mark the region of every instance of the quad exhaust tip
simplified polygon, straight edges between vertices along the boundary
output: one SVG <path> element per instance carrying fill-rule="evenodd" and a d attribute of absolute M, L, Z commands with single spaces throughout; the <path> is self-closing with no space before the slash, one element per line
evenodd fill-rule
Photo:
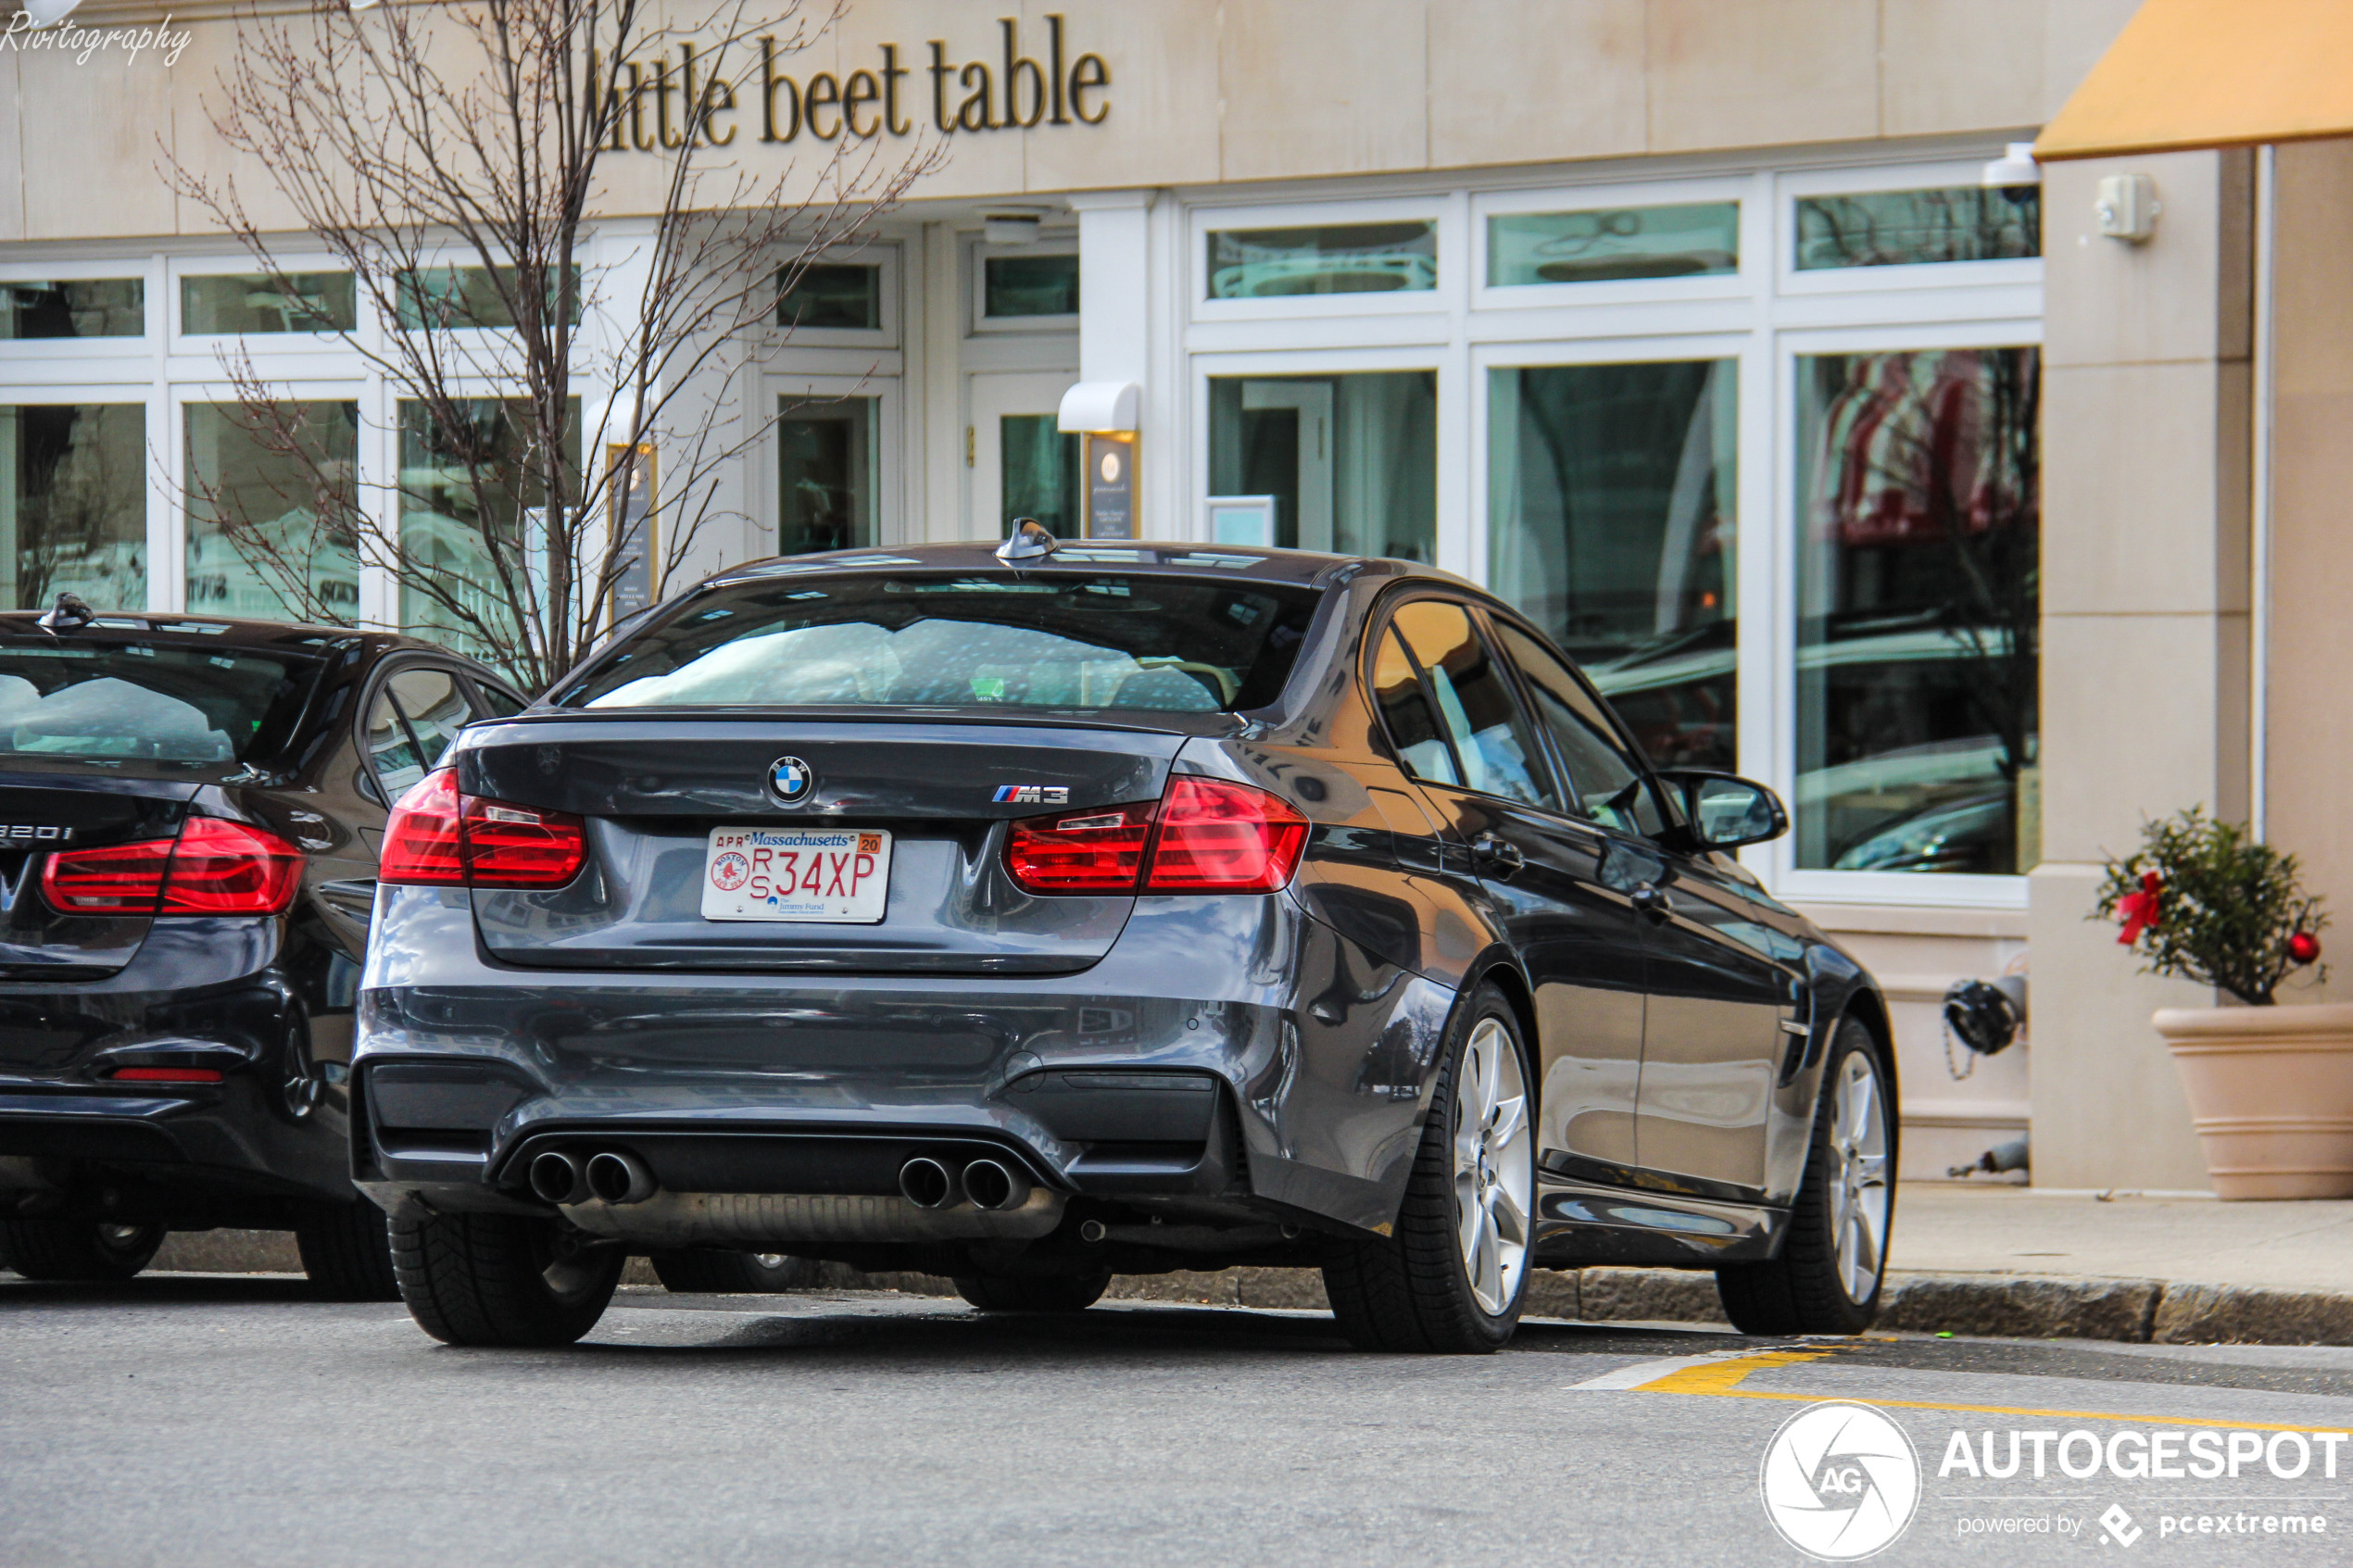
<path fill-rule="evenodd" d="M 654 1195 L 658 1185 L 649 1170 L 635 1156 L 624 1152 L 609 1150 L 593 1155 L 587 1161 L 585 1175 L 589 1193 L 611 1205 L 641 1203 Z"/>
<path fill-rule="evenodd" d="M 563 1205 L 585 1201 L 589 1191 L 582 1161 L 571 1154 L 559 1151 L 547 1151 L 535 1156 L 528 1169 L 528 1185 L 535 1195 L 551 1204 Z"/>
<path fill-rule="evenodd" d="M 956 1173 L 940 1161 L 927 1157 L 918 1156 L 906 1160 L 899 1176 L 900 1190 L 909 1202 L 921 1209 L 938 1209 L 951 1204 L 959 1194 Z"/>
<path fill-rule="evenodd" d="M 1029 1197 L 1032 1185 L 1026 1175 L 995 1160 L 984 1158 L 970 1161 L 964 1168 L 963 1181 L 965 1194 L 978 1209 L 992 1210 L 1009 1210 L 1020 1207 Z"/>

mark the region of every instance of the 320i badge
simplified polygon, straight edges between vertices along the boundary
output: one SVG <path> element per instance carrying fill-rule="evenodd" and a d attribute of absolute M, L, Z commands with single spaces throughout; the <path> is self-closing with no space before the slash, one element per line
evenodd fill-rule
<path fill-rule="evenodd" d="M 427 1330 L 456 1344 L 561 1344 L 588 1331 L 634 1252 L 679 1289 L 759 1282 L 759 1254 L 946 1273 L 980 1308 L 1076 1311 L 1114 1275 L 1248 1263 L 1320 1267 L 1340 1326 L 1367 1348 L 1491 1351 L 1512 1335 L 1533 1266 L 1632 1261 L 1714 1271 L 1733 1321 L 1752 1332 L 1857 1332 L 1876 1311 L 1891 1217 L 1897 1101 L 1884 1004 L 1859 965 L 1744 872 L 1732 852 L 1786 829 L 1772 792 L 1728 774 L 1655 771 L 1576 668 L 1512 609 L 1457 579 L 1409 563 L 1219 546 L 1057 543 L 1032 523 L 1009 546 L 934 546 L 732 568 L 668 603 L 515 717 L 472 728 L 393 811 L 359 1010 L 353 1160 L 359 1185 L 390 1211 L 402 1293 Z"/>

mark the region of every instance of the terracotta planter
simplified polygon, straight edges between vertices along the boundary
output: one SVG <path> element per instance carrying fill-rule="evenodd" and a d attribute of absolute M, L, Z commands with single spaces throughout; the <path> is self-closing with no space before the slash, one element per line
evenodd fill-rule
<path fill-rule="evenodd" d="M 2353 1197 L 2353 1004 L 2159 1010 L 2152 1022 L 2167 1042 L 2182 1077 L 2214 1190 L 2223 1199 L 2336 1198 Z"/>

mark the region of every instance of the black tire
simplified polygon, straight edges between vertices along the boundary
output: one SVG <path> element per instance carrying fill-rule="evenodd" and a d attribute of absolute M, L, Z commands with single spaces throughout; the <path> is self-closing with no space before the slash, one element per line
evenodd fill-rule
<path fill-rule="evenodd" d="M 627 1258 L 620 1247 L 591 1242 L 551 1219 L 462 1214 L 391 1222 L 392 1250 L 401 1296 L 421 1327 L 447 1344 L 473 1347 L 550 1348 L 574 1343 L 593 1327 L 610 1299 Z"/>
<path fill-rule="evenodd" d="M 5 1250 L 10 1266 L 24 1278 L 47 1281 L 107 1282 L 130 1280 L 148 1265 L 164 1240 L 168 1230 L 160 1223 L 128 1225 L 88 1221 L 11 1220 L 0 1223 L 0 1250 Z"/>
<path fill-rule="evenodd" d="M 757 1254 L 749 1252 L 698 1249 L 651 1254 L 651 1267 L 665 1289 L 673 1294 L 744 1293 L 767 1294 L 811 1288 L 818 1285 L 821 1272 L 817 1261 L 786 1254 Z"/>
<path fill-rule="evenodd" d="M 1015 1276 L 997 1274 L 977 1274 L 957 1277 L 952 1281 L 960 1297 L 981 1311 L 1016 1311 L 1070 1313 L 1085 1311 L 1101 1298 L 1110 1281 L 1109 1273 L 1081 1276 Z"/>
<path fill-rule="evenodd" d="M 1491 1354 L 1507 1343 L 1517 1325 L 1533 1264 L 1532 1248 L 1523 1257 L 1500 1312 L 1491 1312 L 1477 1298 L 1457 1236 L 1458 1207 L 1454 1183 L 1453 1145 L 1460 1112 L 1456 1084 L 1472 1037 L 1491 1020 L 1500 1025 L 1517 1060 L 1523 1118 L 1532 1117 L 1531 1075 L 1516 1014 L 1500 991 L 1483 984 L 1459 1010 L 1450 1035 L 1406 1192 L 1392 1236 L 1342 1245 L 1322 1266 L 1327 1293 L 1337 1324 L 1354 1347 L 1366 1351 L 1453 1354 Z M 1534 1182 L 1532 1135 L 1522 1214 L 1532 1226 Z"/>
<path fill-rule="evenodd" d="M 1898 1123 L 1885 1094 L 1889 1085 L 1883 1050 L 1866 1025 L 1850 1017 L 1839 1024 L 1824 1068 L 1804 1177 L 1792 1210 L 1780 1255 L 1769 1261 L 1718 1269 L 1718 1290 L 1730 1323 L 1743 1333 L 1763 1336 L 1804 1334 L 1851 1335 L 1862 1333 L 1875 1320 L 1883 1290 L 1887 1235 L 1892 1234 Z M 1837 1091 L 1850 1060 L 1860 1057 L 1874 1075 L 1883 1147 L 1880 1183 L 1886 1194 L 1886 1222 L 1869 1268 L 1869 1288 L 1858 1298 L 1846 1280 L 1837 1248 L 1837 1192 L 1845 1164 L 1833 1140 Z"/>
<path fill-rule="evenodd" d="M 390 1301 L 401 1299 L 393 1260 L 387 1215 L 374 1204 L 364 1200 L 321 1207 L 296 1226 L 295 1236 L 299 1255 L 316 1298 L 338 1301 Z"/>

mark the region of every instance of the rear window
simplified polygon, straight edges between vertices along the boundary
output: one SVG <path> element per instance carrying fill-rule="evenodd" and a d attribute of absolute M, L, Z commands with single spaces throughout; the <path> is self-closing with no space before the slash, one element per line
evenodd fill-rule
<path fill-rule="evenodd" d="M 261 760 L 276 756 L 289 740 L 320 667 L 316 660 L 219 647 L 184 647 L 141 641 L 97 641 L 70 634 L 0 640 L 0 757 L 155 762 L 201 767 Z"/>
<path fill-rule="evenodd" d="M 693 598 L 670 618 L 626 637 L 554 699 L 558 706 L 616 709 L 698 706 L 986 707 L 1209 714 L 1266 707 L 1282 690 L 1318 596 L 1311 591 L 1166 577 L 1039 572 L 1023 575 L 829 577 L 740 585 Z"/>

